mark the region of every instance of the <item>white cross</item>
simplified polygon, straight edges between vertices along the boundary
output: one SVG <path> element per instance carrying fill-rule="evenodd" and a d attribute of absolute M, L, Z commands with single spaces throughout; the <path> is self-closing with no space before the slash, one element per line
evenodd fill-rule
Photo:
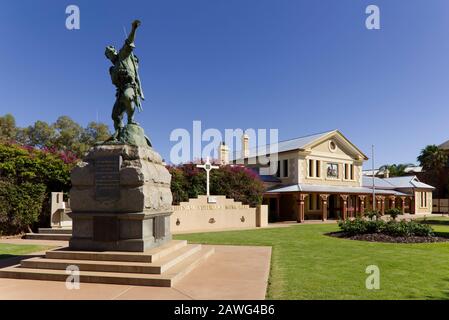
<path fill-rule="evenodd" d="M 213 169 L 217 169 L 220 167 L 218 166 L 212 165 L 209 159 L 209 157 L 206 158 L 206 162 L 205 164 L 197 165 L 198 168 L 202 168 L 206 170 L 206 174 L 207 192 L 207 197 L 211 196 L 210 195 L 210 190 L 209 186 L 210 182 L 210 171 Z"/>

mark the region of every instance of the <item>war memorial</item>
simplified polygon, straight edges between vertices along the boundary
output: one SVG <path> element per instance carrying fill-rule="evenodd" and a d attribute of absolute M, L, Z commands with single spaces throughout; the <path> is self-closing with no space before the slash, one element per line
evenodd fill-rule
<path fill-rule="evenodd" d="M 170 190 L 171 175 L 163 164 L 161 156 L 153 149 L 149 138 L 145 136 L 144 131 L 134 119 L 135 110 L 141 109 L 140 99 L 144 99 L 138 71 L 138 60 L 133 51 L 136 32 L 141 22 L 137 20 L 132 23 L 132 29 L 122 48 L 118 52 L 112 45 L 106 48 L 105 55 L 111 62 L 110 74 L 112 82 L 116 88 L 116 100 L 112 113 L 115 131 L 110 139 L 93 147 L 71 173 L 72 188 L 70 192 L 71 210 L 68 214 L 72 220 L 72 235 L 68 247 L 47 251 L 46 256 L 23 260 L 20 266 L 2 270 L 2 276 L 23 279 L 54 280 L 67 281 L 66 268 L 75 264 L 82 272 L 80 282 L 160 286 L 169 287 L 199 264 L 215 252 L 213 248 L 204 248 L 200 245 L 193 245 L 181 240 L 172 240 L 170 229 L 170 217 L 172 213 L 172 194 Z M 126 113 L 127 124 L 122 123 Z"/>

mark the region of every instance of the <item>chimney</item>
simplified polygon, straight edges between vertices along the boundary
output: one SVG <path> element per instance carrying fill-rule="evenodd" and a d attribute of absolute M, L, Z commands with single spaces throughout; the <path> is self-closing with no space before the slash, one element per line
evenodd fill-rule
<path fill-rule="evenodd" d="M 241 147 L 242 157 L 244 158 L 248 158 L 249 156 L 249 137 L 246 133 L 242 135 L 242 149 Z"/>
<path fill-rule="evenodd" d="M 388 168 L 386 168 L 384 172 L 384 178 L 389 178 L 390 176 L 390 172 Z"/>
<path fill-rule="evenodd" d="M 219 160 L 221 165 L 225 165 L 229 164 L 229 148 L 223 141 L 220 145 L 219 150 Z"/>

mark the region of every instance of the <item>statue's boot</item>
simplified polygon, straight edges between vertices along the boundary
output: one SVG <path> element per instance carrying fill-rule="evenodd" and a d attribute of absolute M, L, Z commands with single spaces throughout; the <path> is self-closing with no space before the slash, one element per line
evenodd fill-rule
<path fill-rule="evenodd" d="M 128 120 L 128 124 L 134 125 L 138 125 L 140 124 L 136 122 L 133 118 L 129 118 Z"/>

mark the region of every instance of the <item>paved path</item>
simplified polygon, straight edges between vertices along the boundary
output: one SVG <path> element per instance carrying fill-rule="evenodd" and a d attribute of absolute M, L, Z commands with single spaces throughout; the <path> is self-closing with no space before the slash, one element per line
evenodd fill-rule
<path fill-rule="evenodd" d="M 105 300 L 116 299 L 149 300 L 156 299 L 160 300 L 173 299 L 183 300 L 188 299 L 203 299 L 207 300 L 220 299 L 231 300 L 254 299 L 260 300 L 265 298 L 270 267 L 271 247 L 235 246 L 211 246 L 215 248 L 215 252 L 207 261 L 196 268 L 171 288 L 147 287 L 120 285 L 82 283 L 79 290 L 67 290 L 64 282 L 8 279 L 0 278 L 0 300 L 13 299 L 84 299 Z M 47 241 L 14 239 L 13 243 L 23 243 L 30 241 L 34 244 L 54 245 L 57 241 Z M 8 259 L 0 260 L 2 264 L 14 264 L 14 260 Z M 68 242 L 62 242 L 65 247 Z"/>

